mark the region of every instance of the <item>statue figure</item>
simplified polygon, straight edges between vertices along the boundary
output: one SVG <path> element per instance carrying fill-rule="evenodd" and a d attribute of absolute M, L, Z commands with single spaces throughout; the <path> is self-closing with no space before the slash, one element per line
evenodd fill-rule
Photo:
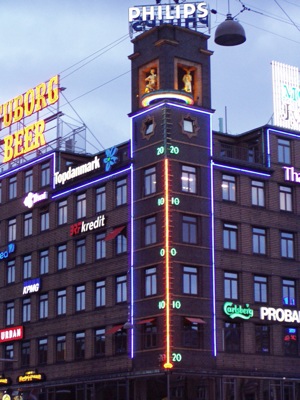
<path fill-rule="evenodd" d="M 155 69 L 152 68 L 150 71 L 150 75 L 145 78 L 145 80 L 147 83 L 145 89 L 145 93 L 148 93 L 153 91 L 156 90 L 157 76 L 155 72 Z"/>
<path fill-rule="evenodd" d="M 192 91 L 192 77 L 190 69 L 185 69 L 186 73 L 183 77 L 182 80 L 184 82 L 184 86 L 183 90 L 189 93 L 193 92 Z"/>

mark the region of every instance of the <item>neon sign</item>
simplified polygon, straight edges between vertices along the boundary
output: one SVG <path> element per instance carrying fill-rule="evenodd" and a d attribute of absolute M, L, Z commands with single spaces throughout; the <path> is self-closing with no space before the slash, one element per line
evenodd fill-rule
<path fill-rule="evenodd" d="M 69 167 L 67 171 L 62 173 L 56 172 L 54 173 L 54 177 L 55 185 L 59 184 L 64 185 L 66 181 L 70 180 L 74 178 L 93 171 L 100 168 L 100 160 L 98 156 L 95 156 L 93 161 L 91 161 L 77 167 L 71 168 L 73 167 Z"/>
<path fill-rule="evenodd" d="M 199 26 L 204 27 L 208 27 L 208 11 L 206 2 L 197 3 L 188 3 L 173 5 L 139 6 L 129 7 L 129 21 L 131 32 L 141 32 L 162 24 L 167 23 L 185 27 L 187 28 L 191 25 L 193 29 Z"/>
<path fill-rule="evenodd" d="M 5 342 L 10 341 L 19 340 L 23 338 L 23 326 L 16 326 L 18 327 L 9 328 L 1 330 L 0 331 L 0 342 Z"/>
<path fill-rule="evenodd" d="M 9 254 L 14 252 L 15 250 L 15 244 L 13 243 L 9 243 L 7 249 L 1 252 L 0 253 L 0 259 L 4 259 L 8 258 Z"/>
<path fill-rule="evenodd" d="M 35 113 L 37 113 L 47 107 L 56 103 L 59 98 L 59 79 L 58 75 L 54 75 L 49 81 L 41 83 L 34 88 L 30 89 L 25 93 L 16 97 L 0 106 L 0 118 L 2 121 L 3 125 L 1 129 L 10 127 L 12 125 Z M 4 149 L 4 155 L 3 162 L 7 162 L 38 148 L 45 145 L 46 143 L 44 135 L 45 125 L 45 120 L 40 120 L 31 124 L 12 134 L 8 135 L 3 139 Z"/>
<path fill-rule="evenodd" d="M 23 203 L 26 207 L 31 208 L 33 207 L 35 203 L 45 200 L 48 198 L 48 192 L 44 191 L 46 192 L 41 193 L 41 194 L 29 192 L 25 199 L 24 199 Z"/>
<path fill-rule="evenodd" d="M 290 167 L 284 166 L 283 169 L 285 170 L 284 174 L 284 178 L 286 181 L 297 182 L 295 183 L 300 183 L 300 172 L 295 172 L 295 171 L 294 167 Z"/>
<path fill-rule="evenodd" d="M 254 310 L 249 307 L 249 304 L 246 304 L 244 308 L 240 305 L 236 305 L 231 302 L 225 302 L 223 306 L 223 309 L 224 313 L 232 319 L 237 318 L 241 318 L 247 320 L 253 317 L 254 313 Z"/>
<path fill-rule="evenodd" d="M 83 233 L 97 229 L 105 226 L 105 217 L 106 216 L 102 215 L 96 218 L 96 220 L 89 222 L 80 221 L 76 223 L 71 225 L 70 230 L 70 236 L 79 235 L 77 234 Z"/>
<path fill-rule="evenodd" d="M 270 307 L 261 307 L 260 310 L 260 317 L 261 321 L 266 319 L 270 321 L 271 320 L 281 322 L 287 322 L 296 323 L 294 322 L 300 323 L 300 311 L 298 310 L 294 310 L 278 308 L 277 309 Z"/>
<path fill-rule="evenodd" d="M 23 293 L 21 294 L 25 295 L 29 293 L 34 293 L 39 291 L 40 289 L 40 278 L 34 278 L 36 279 L 29 280 L 24 282 L 23 285 Z"/>
<path fill-rule="evenodd" d="M 17 381 L 19 383 L 38 382 L 43 381 L 46 379 L 45 374 L 41 373 L 37 373 L 36 371 L 26 371 L 24 375 L 20 376 L 18 376 Z"/>

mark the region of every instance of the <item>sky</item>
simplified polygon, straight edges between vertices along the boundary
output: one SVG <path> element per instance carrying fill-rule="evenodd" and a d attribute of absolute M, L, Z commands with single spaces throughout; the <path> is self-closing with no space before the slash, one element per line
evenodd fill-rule
<path fill-rule="evenodd" d="M 87 125 L 87 151 L 94 153 L 130 139 L 130 120 L 128 116 L 131 110 L 130 73 L 131 66 L 128 57 L 133 51 L 128 26 L 128 8 L 137 5 L 155 5 L 155 0 L 141 0 L 137 2 L 133 0 L 13 0 L 3 0 L 0 4 L 0 33 L 1 52 L 0 75 L 0 104 L 9 100 L 57 74 L 61 76 L 61 86 L 66 88 L 60 101 L 60 106 L 66 120 L 75 126 Z M 216 27 L 225 20 L 228 9 L 228 0 L 211 0 L 206 3 L 218 13 L 211 16 L 211 32 L 202 31 L 211 35 L 207 47 L 215 53 L 211 56 L 212 79 L 212 108 L 216 110 L 213 119 L 213 128 L 219 130 L 219 119 L 223 117 L 223 125 L 229 134 L 239 134 L 271 122 L 273 110 L 272 95 L 272 77 L 271 64 L 273 60 L 300 68 L 300 0 L 229 0 L 230 11 L 245 28 L 247 40 L 241 46 L 227 47 L 214 44 L 214 35 Z M 173 3 L 173 0 L 162 0 L 162 4 Z"/>

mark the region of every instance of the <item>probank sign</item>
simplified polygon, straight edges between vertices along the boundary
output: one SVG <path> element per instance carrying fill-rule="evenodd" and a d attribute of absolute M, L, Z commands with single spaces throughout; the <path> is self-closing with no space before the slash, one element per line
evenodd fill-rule
<path fill-rule="evenodd" d="M 200 26 L 208 26 L 208 11 L 206 2 L 201 2 L 199 3 L 184 3 L 173 5 L 134 6 L 129 8 L 129 24 L 131 29 L 131 33 L 145 31 L 162 24 L 167 23 L 188 28 L 196 29 Z"/>

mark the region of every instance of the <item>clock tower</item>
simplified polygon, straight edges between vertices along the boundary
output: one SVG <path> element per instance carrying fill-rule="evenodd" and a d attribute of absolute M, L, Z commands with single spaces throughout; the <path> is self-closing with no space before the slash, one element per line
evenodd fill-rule
<path fill-rule="evenodd" d="M 207 48 L 208 36 L 190 29 L 167 24 L 163 24 L 143 33 L 133 39 L 134 51 L 130 58 L 132 65 L 132 154 L 133 161 L 132 180 L 132 246 L 134 250 L 131 262 L 131 354 L 135 371 L 147 375 L 147 385 L 141 384 L 140 389 L 159 384 L 150 378 L 152 372 L 161 373 L 169 379 L 168 390 L 172 386 L 175 374 L 186 375 L 187 384 L 192 374 L 208 368 L 214 361 L 214 307 L 214 272 L 212 262 L 211 235 L 212 211 L 210 162 L 211 158 L 211 115 L 210 58 L 212 54 Z M 161 395 L 165 395 L 163 384 Z"/>

